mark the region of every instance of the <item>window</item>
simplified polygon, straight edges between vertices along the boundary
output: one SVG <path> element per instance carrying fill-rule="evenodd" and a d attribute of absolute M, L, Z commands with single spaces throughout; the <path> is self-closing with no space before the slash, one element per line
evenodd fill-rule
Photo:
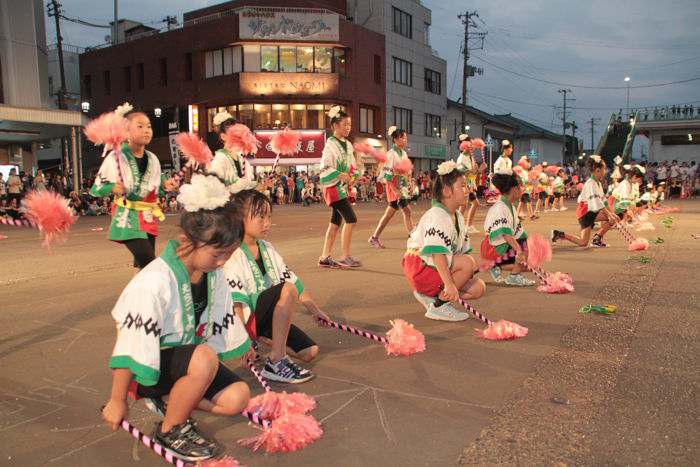
<path fill-rule="evenodd" d="M 400 129 L 404 129 L 407 133 L 412 134 L 412 110 L 398 107 L 393 107 L 394 117 L 394 125 Z"/>
<path fill-rule="evenodd" d="M 337 73 L 341 76 L 347 76 L 347 52 L 345 48 L 335 48 L 333 54 L 334 52 L 334 59 L 332 71 L 333 73 Z"/>
<path fill-rule="evenodd" d="M 381 56 L 379 55 L 374 55 L 373 67 L 374 81 L 377 84 L 381 84 L 382 66 Z"/>
<path fill-rule="evenodd" d="M 324 106 L 321 104 L 313 104 L 307 106 L 308 118 L 308 129 L 322 129 L 325 127 L 325 123 Z"/>
<path fill-rule="evenodd" d="M 306 105 L 302 104 L 292 104 L 290 107 L 290 123 L 292 128 L 299 129 L 303 129 L 307 128 L 307 122 Z"/>
<path fill-rule="evenodd" d="M 137 75 L 138 85 L 139 89 L 144 89 L 145 85 L 145 74 L 144 65 L 145 64 L 141 63 L 137 65 Z"/>
<path fill-rule="evenodd" d="M 261 71 L 277 72 L 279 70 L 278 63 L 278 46 L 260 46 L 261 54 L 260 67 Z"/>
<path fill-rule="evenodd" d="M 313 72 L 314 68 L 313 64 L 314 56 L 314 47 L 297 47 L 297 72 Z"/>
<path fill-rule="evenodd" d="M 192 53 L 186 53 L 184 58 L 184 70 L 185 80 L 190 82 L 193 78 L 193 70 Z"/>
<path fill-rule="evenodd" d="M 238 73 L 243 70 L 242 53 L 242 46 L 235 46 L 231 48 L 232 54 L 232 73 Z"/>
<path fill-rule="evenodd" d="M 441 73 L 426 68 L 424 77 L 425 83 L 425 90 L 432 93 L 440 95 L 441 93 Z"/>
<path fill-rule="evenodd" d="M 229 75 L 233 73 L 233 48 L 227 48 L 223 50 L 223 75 Z"/>
<path fill-rule="evenodd" d="M 129 66 L 128 66 L 123 67 L 124 84 L 124 88 L 126 92 L 131 92 L 132 90 L 132 86 L 131 67 Z"/>
<path fill-rule="evenodd" d="M 331 73 L 333 58 L 333 48 L 329 47 L 314 47 L 314 72 L 319 73 Z"/>
<path fill-rule="evenodd" d="M 374 133 L 374 110 L 370 108 L 360 106 L 360 118 L 359 131 L 362 133 Z"/>
<path fill-rule="evenodd" d="M 89 99 L 92 98 L 92 90 L 91 75 L 87 74 L 89 75 L 84 75 L 83 80 L 83 87 L 84 97 Z"/>
<path fill-rule="evenodd" d="M 289 104 L 272 104 L 272 119 L 273 127 L 279 127 L 279 125 L 285 123 L 290 124 Z"/>
<path fill-rule="evenodd" d="M 286 73 L 296 72 L 296 47 L 292 46 L 279 46 L 279 57 L 280 62 L 279 71 L 282 72 L 288 72 Z"/>
<path fill-rule="evenodd" d="M 261 70 L 260 57 L 260 45 L 243 45 L 243 61 L 244 71 L 251 72 L 258 72 Z"/>
<path fill-rule="evenodd" d="M 167 86 L 168 81 L 167 68 L 167 58 L 160 58 L 159 60 L 160 76 L 160 85 L 163 86 Z"/>
<path fill-rule="evenodd" d="M 426 45 L 429 46 L 430 46 L 430 23 L 424 23 L 424 40 Z"/>
<path fill-rule="evenodd" d="M 239 122 L 244 124 L 250 128 L 255 128 L 254 124 L 255 110 L 253 104 L 242 104 L 238 106 L 239 112 L 239 119 L 238 117 Z"/>
<path fill-rule="evenodd" d="M 412 16 L 409 14 L 395 7 L 392 7 L 393 13 L 393 30 L 394 32 L 410 39 L 412 39 Z"/>
<path fill-rule="evenodd" d="M 103 73 L 104 93 L 106 95 L 111 95 L 111 82 L 110 71 L 106 69 Z"/>
<path fill-rule="evenodd" d="M 237 114 L 237 105 L 231 105 L 229 106 L 225 106 L 209 108 L 207 110 L 207 126 L 208 132 L 215 132 L 216 128 L 213 122 L 213 119 L 216 114 L 220 112 L 227 111 L 235 118 Z"/>
<path fill-rule="evenodd" d="M 395 57 L 393 57 L 393 81 L 402 84 L 409 86 L 412 86 L 412 63 Z"/>
<path fill-rule="evenodd" d="M 441 117 L 439 116 L 429 114 L 425 114 L 425 136 L 439 138 L 441 135 Z"/>

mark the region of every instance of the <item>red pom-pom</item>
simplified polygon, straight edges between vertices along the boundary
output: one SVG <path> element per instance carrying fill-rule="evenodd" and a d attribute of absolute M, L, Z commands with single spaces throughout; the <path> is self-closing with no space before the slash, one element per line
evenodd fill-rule
<path fill-rule="evenodd" d="M 265 419 L 272 420 L 276 419 L 285 414 L 305 414 L 313 410 L 316 406 L 316 402 L 314 398 L 303 393 L 292 393 L 282 392 L 280 393 L 269 391 L 261 395 L 257 396 L 250 400 L 246 410 L 247 412 L 254 413 Z"/>
<path fill-rule="evenodd" d="M 541 165 L 537 165 L 529 170 L 528 175 L 528 180 L 532 182 L 537 181 L 542 173 L 542 169 Z"/>
<path fill-rule="evenodd" d="M 275 154 L 284 155 L 290 156 L 298 152 L 298 147 L 301 141 L 301 134 L 288 128 L 277 131 L 270 139 L 270 147 Z"/>
<path fill-rule="evenodd" d="M 581 192 L 584 186 L 584 184 L 582 183 L 578 183 L 576 187 L 577 191 Z"/>
<path fill-rule="evenodd" d="M 476 329 L 475 334 L 479 337 L 490 340 L 506 340 L 519 338 L 527 336 L 528 328 L 524 327 L 512 322 L 504 320 L 499 320 L 499 321 L 489 326 L 483 330 Z"/>
<path fill-rule="evenodd" d="M 104 145 L 111 148 L 118 148 L 128 137 L 128 120 L 122 116 L 118 115 L 113 112 L 109 112 L 101 115 L 86 125 L 84 132 L 87 138 L 96 145 Z"/>
<path fill-rule="evenodd" d="M 250 448 L 255 451 L 262 447 L 268 452 L 292 452 L 303 448 L 319 439 L 323 433 L 320 425 L 316 419 L 308 415 L 292 414 L 290 415 L 283 415 L 272 423 L 272 427 L 264 429 L 260 435 L 239 440 L 239 444 Z"/>
<path fill-rule="evenodd" d="M 469 153 L 473 150 L 473 145 L 471 141 L 470 140 L 466 140 L 462 142 L 461 142 L 459 146 L 460 151 L 463 153 Z"/>
<path fill-rule="evenodd" d="M 188 160 L 198 165 L 206 168 L 211 162 L 213 156 L 208 146 L 197 134 L 190 132 L 180 132 L 175 138 L 175 142 L 182 153 L 186 156 Z"/>
<path fill-rule="evenodd" d="M 69 201 L 55 192 L 43 190 L 45 191 L 32 191 L 25 197 L 22 203 L 26 211 L 26 216 L 28 220 L 39 228 L 44 238 L 43 245 L 49 247 L 52 242 L 59 240 L 64 240 L 64 234 L 68 233 L 71 225 L 75 223 L 77 219 L 72 213 L 69 207 Z"/>
<path fill-rule="evenodd" d="M 571 179 L 572 179 L 572 183 L 578 183 L 579 179 L 578 175 L 573 175 Z"/>
<path fill-rule="evenodd" d="M 552 250 L 551 243 L 541 235 L 533 234 L 527 238 L 528 258 L 528 264 L 532 267 L 537 267 L 546 262 L 551 261 L 552 255 Z"/>
<path fill-rule="evenodd" d="M 386 346 L 387 354 L 397 356 L 401 355 L 405 356 L 424 351 L 426 347 L 424 335 L 420 331 L 416 330 L 412 324 L 408 323 L 402 319 L 396 319 L 390 322 L 392 327 L 386 334 L 389 342 Z"/>
<path fill-rule="evenodd" d="M 387 162 L 388 158 L 385 152 L 379 149 L 374 149 L 371 153 L 371 157 L 373 157 L 376 161 L 380 163 L 384 163 Z"/>
<path fill-rule="evenodd" d="M 555 272 L 547 275 L 545 284 L 539 286 L 537 289 L 540 292 L 552 294 L 562 294 L 574 292 L 573 280 L 570 275 L 560 272 Z"/>
<path fill-rule="evenodd" d="M 637 238 L 629 244 L 628 249 L 628 251 L 638 251 L 647 250 L 649 247 L 649 243 L 647 239 L 643 238 Z"/>
<path fill-rule="evenodd" d="M 245 155 L 257 153 L 260 143 L 250 129 L 245 125 L 238 123 L 228 127 L 225 134 L 224 139 L 227 147 L 229 147 L 235 151 Z"/>
<path fill-rule="evenodd" d="M 355 143 L 353 146 L 355 151 L 366 155 L 370 155 L 374 149 L 371 145 L 366 142 L 358 142 L 360 143 Z"/>
<path fill-rule="evenodd" d="M 407 174 L 412 172 L 413 170 L 413 165 L 409 158 L 402 158 L 395 163 L 393 167 L 395 171 Z"/>

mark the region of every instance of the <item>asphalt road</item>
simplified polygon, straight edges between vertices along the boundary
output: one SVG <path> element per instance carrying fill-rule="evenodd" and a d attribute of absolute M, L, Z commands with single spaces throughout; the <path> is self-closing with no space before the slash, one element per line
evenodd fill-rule
<path fill-rule="evenodd" d="M 669 230 L 658 223 L 664 216 L 652 216 L 657 231 L 639 234 L 651 239 L 661 236 L 666 241 L 643 253 L 629 253 L 617 231 L 607 235 L 611 247 L 605 250 L 557 247 L 549 270 L 567 271 L 574 276 L 576 293 L 567 295 L 544 295 L 530 288 L 511 288 L 487 283 L 487 295 L 472 304 L 492 319 L 510 319 L 530 328 L 527 338 L 506 342 L 482 341 L 473 336 L 473 329 L 482 327 L 475 319 L 452 324 L 427 320 L 408 288 L 400 267 L 406 236 L 397 217 L 384 235 L 387 250 L 374 250 L 365 243 L 384 206 L 373 204 L 359 206 L 353 253 L 366 267 L 350 271 L 319 270 L 315 265 L 329 213 L 323 206 L 276 208 L 270 238 L 327 313 L 339 320 L 382 333 L 390 320 L 400 316 L 413 324 L 426 335 L 427 351 L 404 358 L 388 357 L 381 346 L 360 337 L 315 327 L 307 316 L 300 313 L 297 320 L 321 346 L 322 354 L 312 366 L 317 378 L 297 388 L 276 385 L 276 389 L 297 389 L 317 397 L 318 407 L 314 414 L 324 427 L 324 438 L 301 452 L 279 455 L 255 454 L 237 445 L 236 440 L 257 433 L 242 417 L 222 418 L 196 413 L 199 422 L 228 447 L 228 453 L 247 465 L 434 465 L 511 463 L 530 464 L 696 464 L 698 459 L 697 426 L 698 344 L 697 290 L 700 242 L 689 235 L 700 232 L 700 202 L 685 202 Z M 109 395 L 110 375 L 106 365 L 114 340 L 114 325 L 109 313 L 120 291 L 134 274 L 126 248 L 106 241 L 107 218 L 84 218 L 75 226 L 68 242 L 45 253 L 34 231 L 2 226 L 0 282 L 0 415 L 0 465 L 157 466 L 163 462 L 123 432 L 112 433 L 100 422 L 99 409 Z M 554 226 L 575 229 L 574 211 L 551 213 L 525 225 L 529 233 L 545 233 Z M 148 433 L 156 418 L 139 403 L 132 405 L 130 420 Z M 614 316 L 582 315 L 576 311 L 585 304 L 616 303 L 620 308 Z M 176 233 L 176 217 L 167 218 L 157 247 Z M 237 369 L 257 394 L 261 391 L 246 369 Z M 638 256 L 649 256 L 650 263 L 640 264 Z M 428 205 L 415 206 L 416 218 Z M 477 215 L 478 226 L 486 213 L 482 208 Z M 483 236 L 477 233 L 472 240 L 477 247 Z"/>

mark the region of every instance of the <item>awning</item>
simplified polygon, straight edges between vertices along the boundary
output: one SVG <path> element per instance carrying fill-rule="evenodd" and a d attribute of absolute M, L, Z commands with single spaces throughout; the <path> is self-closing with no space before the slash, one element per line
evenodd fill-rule
<path fill-rule="evenodd" d="M 0 105 L 0 143 L 27 143 L 43 141 L 67 136 L 70 128 L 84 126 L 88 120 L 82 112 L 42 108 L 31 108 Z"/>

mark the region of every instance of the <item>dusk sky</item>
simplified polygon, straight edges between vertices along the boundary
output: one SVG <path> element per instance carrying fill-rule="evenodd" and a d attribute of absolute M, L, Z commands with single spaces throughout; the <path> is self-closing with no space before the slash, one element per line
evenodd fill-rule
<path fill-rule="evenodd" d="M 676 82 L 700 77 L 700 9 L 697 0 L 654 1 L 648 0 L 626 1 L 595 0 L 586 2 L 555 0 L 499 1 L 427 0 L 421 3 L 432 9 L 431 43 L 438 54 L 447 60 L 447 94 L 455 100 L 461 95 L 461 59 L 458 46 L 464 34 L 457 14 L 466 7 L 478 11 L 480 19 L 475 19 L 480 31 L 488 31 L 483 50 L 471 52 L 470 64 L 484 68 L 484 75 L 469 79 L 469 104 L 491 113 L 509 113 L 556 132 L 561 133 L 561 88 L 573 89 L 572 116 L 567 115 L 567 121 L 575 120 L 579 128 L 576 134 L 584 137 L 585 147 L 590 146 L 589 119 L 596 116 L 606 123 L 611 113 L 626 106 L 625 75 L 631 76 L 630 107 L 637 107 L 691 103 L 700 105 L 700 80 L 681 84 L 640 88 L 634 86 Z M 214 0 L 120 0 L 120 17 L 142 22 L 153 27 L 163 27 L 162 19 L 168 14 L 177 16 L 181 22 L 183 12 L 222 2 Z M 105 25 L 113 19 L 112 0 L 62 0 L 65 16 Z M 62 21 L 64 42 L 85 47 L 102 43 L 109 30 L 89 27 Z M 54 18 L 47 18 L 47 42 L 55 42 Z M 581 86 L 621 87 L 619 89 L 590 89 Z M 602 125 L 598 124 L 595 138 L 597 142 Z M 540 79 L 562 84 L 542 83 Z"/>

